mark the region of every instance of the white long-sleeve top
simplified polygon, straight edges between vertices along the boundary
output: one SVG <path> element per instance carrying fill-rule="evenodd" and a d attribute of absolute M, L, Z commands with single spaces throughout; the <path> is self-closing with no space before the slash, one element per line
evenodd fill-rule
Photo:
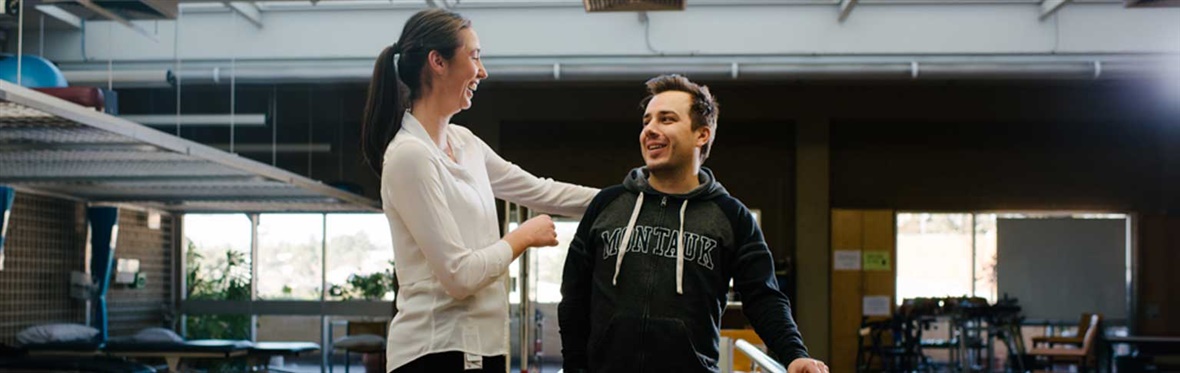
<path fill-rule="evenodd" d="M 513 258 L 512 247 L 500 238 L 495 199 L 499 198 L 523 205 L 537 211 L 568 216 L 580 216 L 599 190 L 536 177 L 502 158 L 466 128 L 451 124 L 446 127 L 446 139 L 457 162 L 453 161 L 434 143 L 418 120 L 406 111 L 401 129 L 385 151 L 381 187 L 384 212 L 389 222 L 394 247 L 395 271 L 401 287 L 397 295 L 398 311 L 390 326 L 387 345 L 387 371 L 393 370 L 421 356 L 437 352 L 458 351 L 485 356 L 505 355 L 509 351 L 505 343 L 509 326 L 507 293 L 502 281 Z"/>

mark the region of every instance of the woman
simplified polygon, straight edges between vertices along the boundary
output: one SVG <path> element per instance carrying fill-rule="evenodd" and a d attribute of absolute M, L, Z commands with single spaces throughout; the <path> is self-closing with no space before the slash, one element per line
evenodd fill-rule
<path fill-rule="evenodd" d="M 451 116 L 469 107 L 480 81 L 488 76 L 480 60 L 480 43 L 469 21 L 456 13 L 435 8 L 418 12 L 407 21 L 397 43 L 385 49 L 378 58 L 370 86 L 363 125 L 363 150 L 370 165 L 381 177 L 382 206 L 390 224 L 399 289 L 397 296 L 398 312 L 389 329 L 386 370 L 394 372 L 458 372 L 472 369 L 503 373 L 507 360 L 508 307 L 506 289 L 500 283 L 511 261 L 528 248 L 557 245 L 556 234 L 552 218 L 543 215 L 530 219 L 501 239 L 494 198 L 516 202 L 542 212 L 580 216 L 598 190 L 535 177 L 503 159 L 466 128 L 450 124 Z"/>

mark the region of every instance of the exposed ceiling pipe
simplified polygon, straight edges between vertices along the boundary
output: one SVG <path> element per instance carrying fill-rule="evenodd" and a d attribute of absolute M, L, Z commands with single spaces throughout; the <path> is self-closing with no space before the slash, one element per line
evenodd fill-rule
<path fill-rule="evenodd" d="M 781 80 L 829 80 L 852 79 L 864 80 L 1027 79 L 1106 79 L 1151 78 L 1158 76 L 1169 61 L 1111 61 L 1070 59 L 1061 61 L 1021 61 L 1013 62 L 937 61 L 931 62 L 894 60 L 878 62 L 788 63 L 762 62 L 642 63 L 547 63 L 489 64 L 492 81 L 522 82 L 563 81 L 635 81 L 666 73 L 677 73 L 704 80 L 768 81 Z M 329 67 L 292 66 L 262 66 L 240 67 L 236 69 L 235 81 L 240 84 L 367 82 L 371 76 L 371 66 L 344 67 L 333 65 Z M 115 85 L 122 87 L 161 87 L 171 85 L 177 76 L 187 85 L 206 85 L 229 84 L 228 70 L 217 67 L 186 68 L 179 74 L 166 70 L 132 70 L 116 71 L 111 75 Z M 72 85 L 106 86 L 107 71 L 71 71 L 63 73 Z"/>
<path fill-rule="evenodd" d="M 96 86 L 106 87 L 109 77 L 116 87 L 169 87 L 175 82 L 171 73 L 168 69 L 148 70 L 114 70 L 108 76 L 108 70 L 69 70 L 63 71 L 63 76 L 71 85 Z"/>

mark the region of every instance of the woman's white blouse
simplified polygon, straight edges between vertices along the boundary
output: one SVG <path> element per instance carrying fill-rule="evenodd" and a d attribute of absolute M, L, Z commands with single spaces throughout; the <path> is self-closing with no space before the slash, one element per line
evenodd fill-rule
<path fill-rule="evenodd" d="M 495 199 L 499 198 L 523 205 L 540 212 L 576 217 L 581 215 L 599 190 L 536 177 L 500 157 L 466 128 L 451 124 L 446 129 L 447 140 L 457 162 L 453 161 L 434 143 L 418 120 L 406 111 L 401 129 L 385 152 L 381 184 L 383 210 L 389 222 L 394 248 L 395 269 L 400 285 L 397 314 L 391 323 L 387 344 L 387 372 L 427 354 L 450 351 L 460 351 L 483 356 L 507 355 L 508 299 L 503 280 L 513 256 L 512 248 L 501 239 Z"/>

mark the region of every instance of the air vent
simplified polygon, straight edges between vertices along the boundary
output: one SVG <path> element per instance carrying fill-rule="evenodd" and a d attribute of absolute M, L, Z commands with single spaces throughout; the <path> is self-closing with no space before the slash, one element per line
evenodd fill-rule
<path fill-rule="evenodd" d="M 584 6 L 587 12 L 637 11 L 685 10 L 685 0 L 583 0 Z"/>

